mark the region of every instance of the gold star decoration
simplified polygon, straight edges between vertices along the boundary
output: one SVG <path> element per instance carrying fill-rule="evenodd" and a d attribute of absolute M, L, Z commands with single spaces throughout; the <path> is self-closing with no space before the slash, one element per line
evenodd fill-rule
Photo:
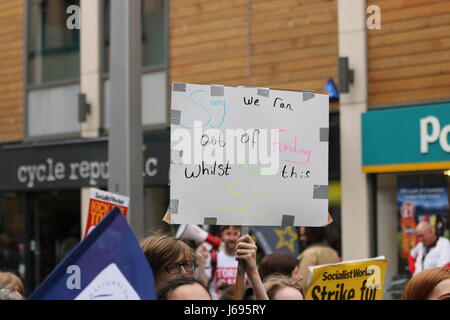
<path fill-rule="evenodd" d="M 298 236 L 294 231 L 291 226 L 287 226 L 284 230 L 280 229 L 274 229 L 274 231 L 277 235 L 279 238 L 279 240 L 276 246 L 276 250 L 284 246 L 286 246 L 291 252 L 295 252 L 295 241 L 297 240 Z"/>

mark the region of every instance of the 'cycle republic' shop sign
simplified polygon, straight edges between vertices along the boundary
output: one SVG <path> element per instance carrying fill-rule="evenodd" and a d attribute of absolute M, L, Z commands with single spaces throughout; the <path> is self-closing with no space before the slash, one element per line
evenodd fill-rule
<path fill-rule="evenodd" d="M 74 141 L 31 144 L 13 144 L 0 146 L 0 192 L 35 190 L 46 190 L 75 189 L 85 187 L 106 187 L 109 178 L 108 149 L 108 138 L 99 138 Z M 168 130 L 144 133 L 142 174 L 145 186 L 157 186 L 168 185 L 169 167 L 170 134 Z"/>
<path fill-rule="evenodd" d="M 362 116 L 362 161 L 363 171 L 367 173 L 388 172 L 396 172 L 450 169 L 450 103 L 440 103 L 442 104 L 427 105 L 412 107 L 378 110 L 366 112 Z"/>

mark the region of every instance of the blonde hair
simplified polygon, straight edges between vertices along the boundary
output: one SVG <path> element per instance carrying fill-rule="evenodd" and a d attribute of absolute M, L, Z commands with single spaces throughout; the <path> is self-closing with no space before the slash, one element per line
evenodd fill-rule
<path fill-rule="evenodd" d="M 438 268 L 428 269 L 423 271 L 419 273 L 410 280 L 407 284 L 403 292 L 401 299 L 404 300 L 426 300 L 436 286 L 442 281 L 450 279 L 450 269 L 443 268 Z"/>
<path fill-rule="evenodd" d="M 155 235 L 144 239 L 141 243 L 141 247 L 154 273 L 155 273 L 166 265 L 176 262 L 179 258 L 181 256 L 190 261 L 194 261 L 196 257 L 194 252 L 186 243 L 171 236 L 165 235 Z"/>
<path fill-rule="evenodd" d="M 22 282 L 20 278 L 14 274 L 10 272 L 0 272 L 0 289 L 8 289 L 16 292 L 23 296 L 24 296 L 24 287 Z"/>
<path fill-rule="evenodd" d="M 274 297 L 277 292 L 282 289 L 286 287 L 290 287 L 295 289 L 297 290 L 304 296 L 301 286 L 294 280 L 286 275 L 276 273 L 271 275 L 267 276 L 263 284 L 268 296 L 271 301 Z"/>

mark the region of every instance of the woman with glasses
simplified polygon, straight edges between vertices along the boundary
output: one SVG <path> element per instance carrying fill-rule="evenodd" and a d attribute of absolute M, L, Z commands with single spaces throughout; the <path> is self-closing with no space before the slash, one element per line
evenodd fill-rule
<path fill-rule="evenodd" d="M 197 266 L 197 262 L 195 252 L 185 243 L 171 236 L 165 235 L 156 235 L 146 238 L 141 242 L 141 246 L 154 274 L 156 290 L 158 290 L 168 281 L 176 278 L 180 276 L 184 277 L 191 276 Z"/>

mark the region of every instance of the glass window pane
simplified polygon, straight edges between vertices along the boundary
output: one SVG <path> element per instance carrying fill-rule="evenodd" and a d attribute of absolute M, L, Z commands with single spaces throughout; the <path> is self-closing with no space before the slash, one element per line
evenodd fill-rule
<path fill-rule="evenodd" d="M 152 66 L 161 66 L 165 64 L 166 48 L 165 21 L 164 4 L 164 0 L 143 0 L 142 6 L 143 18 L 143 67 Z"/>
<path fill-rule="evenodd" d="M 35 235 L 37 240 L 40 254 L 38 263 L 39 269 L 38 279 L 42 282 L 79 242 L 80 238 L 81 223 L 80 218 L 80 192 L 77 190 L 60 191 L 42 192 L 37 193 L 36 211 L 34 214 L 38 216 L 37 227 L 40 231 Z"/>
<path fill-rule="evenodd" d="M 103 39 L 104 43 L 103 62 L 104 62 L 103 69 L 105 73 L 109 73 L 110 50 L 110 27 L 111 11 L 110 0 L 104 0 L 103 23 Z"/>
<path fill-rule="evenodd" d="M 24 233 L 24 226 L 19 197 L 15 194 L 4 194 L 0 196 L 0 271 L 5 272 L 11 272 L 19 276 L 24 280 L 25 272 L 25 246 L 23 237 Z"/>
<path fill-rule="evenodd" d="M 55 81 L 77 78 L 80 73 L 80 35 L 78 29 L 70 30 L 67 26 L 67 21 L 72 15 L 67 13 L 67 8 L 72 5 L 79 5 L 79 0 L 31 0 L 29 3 L 29 21 L 28 34 L 29 84 L 38 84 Z"/>

